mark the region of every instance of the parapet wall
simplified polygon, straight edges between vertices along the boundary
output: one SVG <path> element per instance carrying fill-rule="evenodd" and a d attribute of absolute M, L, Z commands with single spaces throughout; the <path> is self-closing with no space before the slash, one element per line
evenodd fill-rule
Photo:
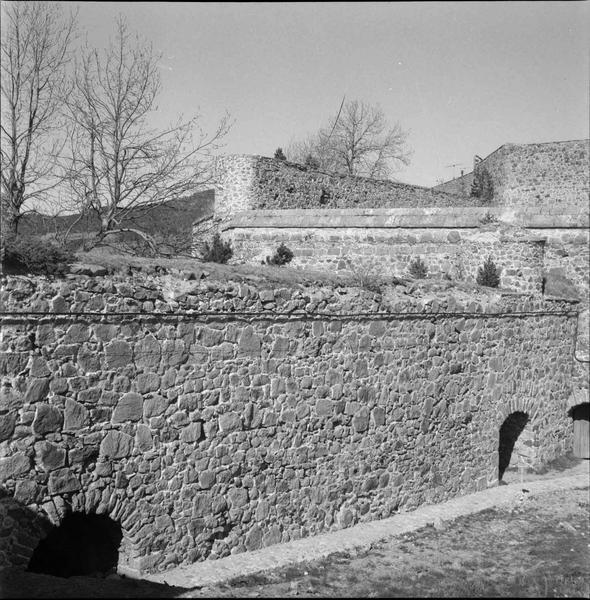
<path fill-rule="evenodd" d="M 500 206 L 511 207 L 528 206 L 569 212 L 573 209 L 588 211 L 590 153 L 588 140 L 570 141 L 523 145 L 505 144 L 479 162 L 479 168 L 486 169 L 492 178 L 495 193 L 491 202 L 470 196 L 473 173 L 469 173 L 457 179 L 429 188 L 387 181 L 322 172 L 298 164 L 260 156 L 232 155 L 219 157 L 216 164 L 217 186 L 215 215 L 223 219 L 245 210 L 391 208 Z"/>
<path fill-rule="evenodd" d="M 406 294 L 391 288 L 379 296 L 364 289 L 292 286 L 257 289 L 243 283 L 191 282 L 144 276 L 50 281 L 16 276 L 3 280 L 0 361 L 0 517 L 12 526 L 0 529 L 0 564 L 26 564 L 49 522 L 57 525 L 68 511 L 104 513 L 122 525 L 119 572 L 157 571 L 182 563 L 223 556 L 387 516 L 408 509 L 484 488 L 498 479 L 498 430 L 510 412 L 523 411 L 531 417 L 525 431 L 535 466 L 550 460 L 572 447 L 572 423 L 568 416 L 577 310 L 574 304 L 495 292 L 467 294 L 453 290 Z"/>
<path fill-rule="evenodd" d="M 216 164 L 217 182 L 215 215 L 223 219 L 240 211 L 262 209 L 318 209 L 377 208 L 437 206 L 441 207 L 470 206 L 479 204 L 477 199 L 461 197 L 423 187 L 381 180 L 323 172 L 298 164 L 260 156 L 231 155 L 218 158 Z"/>
<path fill-rule="evenodd" d="M 494 187 L 494 195 L 492 204 L 506 206 L 526 205 L 550 208 L 568 212 L 573 208 L 588 211 L 589 194 L 590 140 L 575 140 L 571 141 L 532 144 L 505 144 L 481 161 L 479 167 L 484 168 L 490 173 Z M 473 172 L 464 176 L 434 187 L 434 190 L 457 194 L 470 194 Z"/>
<path fill-rule="evenodd" d="M 534 207 L 465 207 L 459 208 L 312 210 L 247 211 L 236 215 L 225 224 L 224 237 L 232 242 L 234 253 L 233 261 L 257 264 L 271 256 L 282 242 L 295 254 L 290 266 L 302 269 L 309 268 L 367 275 L 407 277 L 409 263 L 419 257 L 425 262 L 431 277 L 446 277 L 453 280 L 474 282 L 484 260 L 490 256 L 502 270 L 501 286 L 514 291 L 542 293 L 544 271 L 551 268 L 565 269 L 565 274 L 575 283 L 581 298 L 588 298 L 588 213 L 579 211 L 568 214 L 557 214 Z"/>

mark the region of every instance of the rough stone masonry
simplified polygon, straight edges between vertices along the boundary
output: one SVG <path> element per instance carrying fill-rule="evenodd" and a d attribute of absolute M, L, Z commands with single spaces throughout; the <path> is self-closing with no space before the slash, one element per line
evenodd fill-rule
<path fill-rule="evenodd" d="M 526 412 L 535 465 L 564 453 L 572 444 L 572 423 L 568 415 L 578 305 L 500 291 L 466 292 L 450 287 L 382 290 L 321 286 L 254 287 L 246 283 L 184 282 L 153 276 L 125 277 L 71 278 L 60 281 L 13 276 L 3 280 L 2 309 L 0 428 L 0 564 L 26 565 L 39 540 L 70 511 L 107 514 L 123 528 L 118 571 L 139 573 L 253 549 L 375 519 L 484 488 L 498 480 L 498 429 L 514 411 Z"/>

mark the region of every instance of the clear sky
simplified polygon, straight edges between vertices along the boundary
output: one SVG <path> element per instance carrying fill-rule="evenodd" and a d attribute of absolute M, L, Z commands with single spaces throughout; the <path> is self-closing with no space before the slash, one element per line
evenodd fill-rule
<path fill-rule="evenodd" d="M 343 96 L 381 105 L 389 120 L 410 131 L 408 142 L 414 152 L 411 164 L 396 175 L 399 180 L 426 186 L 471 170 L 474 153 L 484 157 L 504 143 L 526 143 L 589 138 L 590 2 L 556 2 L 360 2 L 290 3 L 62 2 L 79 8 L 79 24 L 93 46 L 106 46 L 118 13 L 127 16 L 131 29 L 149 39 L 164 55 L 161 65 L 163 90 L 154 124 L 173 122 L 180 112 L 188 117 L 200 112 L 203 126 L 210 131 L 226 109 L 235 121 L 222 152 L 272 155 L 278 146 L 287 147 L 292 140 L 319 129 L 337 111 Z"/>

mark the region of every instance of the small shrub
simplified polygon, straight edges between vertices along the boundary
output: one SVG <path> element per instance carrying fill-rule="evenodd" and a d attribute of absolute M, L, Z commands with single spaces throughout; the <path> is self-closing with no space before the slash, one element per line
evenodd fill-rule
<path fill-rule="evenodd" d="M 311 169 L 318 169 L 320 165 L 319 161 L 311 154 L 308 154 L 305 159 L 305 166 Z"/>
<path fill-rule="evenodd" d="M 381 294 L 383 293 L 386 282 L 382 277 L 371 272 L 363 273 L 354 272 L 356 278 L 358 286 L 377 294 Z"/>
<path fill-rule="evenodd" d="M 225 242 L 222 240 L 220 234 L 216 233 L 213 237 L 211 243 L 205 243 L 205 248 L 203 254 L 203 260 L 207 262 L 214 262 L 222 264 L 226 264 L 233 254 L 233 250 L 229 241 Z"/>
<path fill-rule="evenodd" d="M 494 190 L 492 178 L 490 174 L 486 168 L 482 166 L 478 166 L 474 172 L 474 177 L 471 189 L 471 196 L 480 198 L 486 202 L 490 202 L 493 198 Z"/>
<path fill-rule="evenodd" d="M 324 205 L 328 203 L 331 198 L 331 196 L 330 192 L 322 188 L 322 190 L 319 199 L 319 203 L 320 205 Z"/>
<path fill-rule="evenodd" d="M 480 219 L 480 223 L 484 225 L 490 224 L 497 223 L 499 222 L 498 218 L 494 215 L 488 212 Z"/>
<path fill-rule="evenodd" d="M 286 161 L 288 159 L 287 158 L 283 151 L 281 147 L 277 148 L 274 154 L 274 158 L 280 160 Z"/>
<path fill-rule="evenodd" d="M 365 289 L 376 294 L 383 294 L 385 282 L 379 277 L 368 277 L 363 280 L 361 285 Z"/>
<path fill-rule="evenodd" d="M 427 277 L 428 270 L 426 265 L 419 256 L 411 262 L 408 269 L 411 276 L 418 279 L 423 279 Z"/>
<path fill-rule="evenodd" d="M 66 274 L 69 270 L 69 265 L 75 261 L 75 256 L 70 251 L 51 242 L 37 238 L 15 238 L 7 243 L 4 248 L 3 267 L 8 273 L 25 273 L 58 276 Z"/>
<path fill-rule="evenodd" d="M 499 286 L 501 269 L 496 266 L 490 256 L 484 264 L 479 268 L 476 280 L 479 285 L 495 288 Z"/>
<path fill-rule="evenodd" d="M 290 262 L 294 256 L 292 251 L 282 242 L 277 249 L 272 257 L 266 257 L 267 264 L 270 264 L 280 266 L 284 265 Z"/>

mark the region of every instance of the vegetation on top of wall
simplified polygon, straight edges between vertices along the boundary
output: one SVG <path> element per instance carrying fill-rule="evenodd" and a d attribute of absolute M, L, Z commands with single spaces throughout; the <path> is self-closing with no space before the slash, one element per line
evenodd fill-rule
<path fill-rule="evenodd" d="M 292 260 L 294 255 L 292 251 L 282 242 L 277 249 L 272 257 L 266 257 L 266 263 L 269 264 L 280 266 L 284 265 L 288 263 Z"/>
<path fill-rule="evenodd" d="M 474 175 L 471 190 L 471 196 L 479 198 L 486 202 L 491 202 L 494 194 L 494 188 L 492 178 L 489 172 L 484 166 L 478 165 L 474 171 Z"/>
<path fill-rule="evenodd" d="M 304 165 L 309 168 L 312 169 L 318 169 L 320 168 L 320 164 L 319 160 L 314 157 L 310 152 L 309 154 L 307 154 L 304 161 Z"/>
<path fill-rule="evenodd" d="M 205 248 L 203 254 L 203 260 L 207 262 L 214 262 L 224 264 L 226 264 L 233 254 L 233 250 L 229 241 L 225 242 L 222 240 L 219 233 L 215 233 L 212 239 L 211 243 L 207 242 L 205 244 Z"/>
<path fill-rule="evenodd" d="M 501 269 L 495 265 L 490 255 L 486 262 L 478 270 L 476 281 L 479 285 L 495 288 L 499 286 Z"/>
<path fill-rule="evenodd" d="M 287 160 L 287 158 L 283 151 L 284 150 L 280 147 L 279 147 L 275 150 L 274 157 L 275 159 L 282 160 Z"/>
<path fill-rule="evenodd" d="M 489 212 L 487 212 L 480 220 L 481 225 L 494 224 L 499 222 L 499 221 L 498 217 Z"/>
<path fill-rule="evenodd" d="M 3 247 L 3 257 L 2 264 L 4 273 L 24 273 L 57 276 L 61 276 L 69 272 L 69 265 L 75 261 L 75 256 L 65 248 L 43 239 L 23 237 L 18 237 L 8 240 Z"/>
<path fill-rule="evenodd" d="M 408 268 L 409 274 L 413 277 L 417 279 L 423 279 L 427 277 L 428 271 L 426 264 L 422 261 L 421 257 L 418 257 L 410 263 Z"/>

